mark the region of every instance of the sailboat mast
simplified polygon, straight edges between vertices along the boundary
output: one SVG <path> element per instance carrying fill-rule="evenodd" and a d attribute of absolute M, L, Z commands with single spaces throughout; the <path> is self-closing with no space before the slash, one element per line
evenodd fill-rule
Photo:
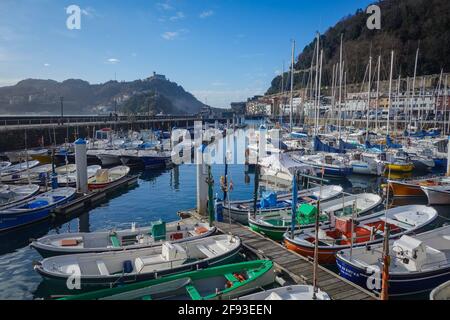
<path fill-rule="evenodd" d="M 320 38 L 319 33 L 317 33 L 316 42 L 316 63 L 315 68 L 316 66 L 315 83 L 315 88 L 314 95 L 315 93 L 314 102 L 314 127 L 315 125 L 314 132 L 315 137 L 317 134 L 317 127 L 315 126 L 317 121 L 317 99 L 319 76 L 319 56 L 320 42 Z"/>
<path fill-rule="evenodd" d="M 443 69 L 441 69 L 441 70 L 438 87 L 437 94 L 435 98 L 435 102 L 434 121 L 434 128 L 437 128 L 437 115 L 438 109 L 437 107 L 439 99 L 441 95 L 441 86 L 443 75 Z"/>
<path fill-rule="evenodd" d="M 390 73 L 389 87 L 388 100 L 388 110 L 387 129 L 387 136 L 389 136 L 390 132 L 390 119 L 391 101 L 392 86 L 393 70 L 393 64 L 394 56 L 394 52 L 392 49 L 391 54 Z"/>
<path fill-rule="evenodd" d="M 381 55 L 378 56 L 377 71 L 377 82 L 376 101 L 376 109 L 375 122 L 375 126 L 376 132 L 378 129 L 378 119 L 379 101 L 380 82 L 381 60 Z"/>
<path fill-rule="evenodd" d="M 321 50 L 320 57 L 319 79 L 318 88 L 317 101 L 317 105 L 316 124 L 316 135 L 317 135 L 319 128 L 318 130 L 319 124 L 320 111 L 321 99 L 320 101 L 321 94 L 321 90 L 322 72 L 323 52 L 323 50 Z"/>
<path fill-rule="evenodd" d="M 284 74 L 285 66 L 284 59 L 282 64 L 281 79 L 281 85 L 280 108 L 280 126 L 282 125 L 284 112 Z"/>
<path fill-rule="evenodd" d="M 331 122 L 334 114 L 335 96 L 335 78 L 336 68 L 336 64 L 333 65 L 332 76 L 332 82 L 331 99 L 331 109 L 329 113 L 329 116 L 331 120 Z M 328 121 L 327 120 L 326 127 L 328 123 Z M 328 117 L 327 118 L 328 120 Z"/>
<path fill-rule="evenodd" d="M 293 91 L 294 85 L 293 87 L 294 77 L 294 69 L 295 49 L 295 40 L 292 40 L 292 47 L 291 66 L 291 70 L 290 97 L 290 132 L 292 132 L 293 128 Z"/>
<path fill-rule="evenodd" d="M 447 127 L 447 123 L 448 117 L 447 113 L 448 101 L 448 75 L 446 75 L 445 80 L 445 92 L 444 96 L 445 98 L 443 123 L 443 131 L 444 135 L 448 132 Z"/>
<path fill-rule="evenodd" d="M 366 141 L 368 141 L 369 133 L 369 116 L 370 110 L 371 92 L 371 84 L 372 60 L 372 56 L 370 56 L 369 61 L 369 68 L 368 87 L 368 98 L 367 102 L 366 121 Z"/>
<path fill-rule="evenodd" d="M 411 132 L 412 117 L 413 115 L 413 103 L 411 103 L 411 100 L 413 100 L 415 96 L 415 84 L 416 80 L 417 68 L 419 52 L 419 48 L 418 46 L 416 53 L 415 63 L 413 80 L 412 89 L 412 94 L 410 97 L 410 107 L 409 124 L 409 136 Z"/>
<path fill-rule="evenodd" d="M 398 130 L 398 113 L 400 102 L 400 90 L 401 78 L 401 74 L 399 74 L 397 85 L 397 91 L 395 108 L 394 121 L 394 134 L 396 134 Z"/>
<path fill-rule="evenodd" d="M 425 96 L 425 78 L 422 76 L 421 82 L 421 86 L 419 94 L 419 99 L 417 100 L 421 103 L 417 102 L 420 114 L 419 115 L 418 120 L 420 124 L 419 129 L 422 130 L 424 125 L 424 121 L 426 122 L 428 118 L 429 112 L 429 110 L 423 110 L 422 105 L 423 100 Z M 423 113 L 427 114 L 425 119 L 423 119 Z"/>
<path fill-rule="evenodd" d="M 341 139 L 341 123 L 342 111 L 341 107 L 342 99 L 342 95 L 343 67 L 342 63 L 343 43 L 343 34 L 341 34 L 340 52 L 340 56 L 339 69 L 340 67 L 339 74 L 339 102 L 338 109 L 339 107 L 338 114 L 338 125 L 339 139 Z"/>

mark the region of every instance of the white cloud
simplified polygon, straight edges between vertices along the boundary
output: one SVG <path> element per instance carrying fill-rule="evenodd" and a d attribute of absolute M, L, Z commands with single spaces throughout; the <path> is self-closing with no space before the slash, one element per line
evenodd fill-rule
<path fill-rule="evenodd" d="M 111 58 L 107 59 L 106 63 L 109 64 L 117 64 L 121 61 L 118 59 L 114 58 Z"/>
<path fill-rule="evenodd" d="M 185 29 L 179 29 L 181 30 L 173 31 L 168 31 L 161 34 L 161 37 L 166 40 L 176 40 L 174 39 L 181 37 L 179 36 L 189 31 Z"/>
<path fill-rule="evenodd" d="M 169 4 L 167 0 L 166 2 L 158 3 L 156 5 L 159 9 L 167 11 L 172 10 L 175 8 Z"/>
<path fill-rule="evenodd" d="M 178 12 L 173 16 L 169 18 L 171 21 L 175 21 L 184 19 L 185 17 L 184 13 L 180 11 Z"/>
<path fill-rule="evenodd" d="M 214 11 L 212 10 L 208 10 L 206 11 L 202 11 L 204 12 L 200 13 L 199 17 L 203 19 L 204 18 L 210 17 L 210 16 L 214 15 Z"/>
<path fill-rule="evenodd" d="M 85 7 L 87 8 L 82 8 L 81 11 L 82 15 L 84 15 L 91 18 L 98 16 L 94 8 L 90 7 Z"/>
<path fill-rule="evenodd" d="M 50 64 L 48 63 L 44 63 L 44 67 L 50 67 Z"/>
<path fill-rule="evenodd" d="M 165 32 L 161 35 L 164 39 L 169 40 L 173 40 L 179 36 L 179 32 L 173 31 L 175 32 Z"/>

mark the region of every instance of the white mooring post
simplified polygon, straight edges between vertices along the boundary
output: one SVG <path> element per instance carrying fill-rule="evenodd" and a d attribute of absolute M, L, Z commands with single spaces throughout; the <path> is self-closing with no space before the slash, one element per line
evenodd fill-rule
<path fill-rule="evenodd" d="M 75 161 L 76 165 L 77 183 L 77 191 L 84 194 L 88 193 L 88 187 L 87 166 L 86 141 L 83 139 L 79 139 L 75 141 Z"/>
<path fill-rule="evenodd" d="M 208 190 L 208 185 L 206 181 L 208 176 L 208 169 L 206 164 L 203 158 L 203 154 L 206 148 L 206 146 L 202 144 L 196 149 L 197 155 L 196 159 L 197 173 L 197 212 L 199 215 L 206 216 L 208 212 L 207 213 Z"/>

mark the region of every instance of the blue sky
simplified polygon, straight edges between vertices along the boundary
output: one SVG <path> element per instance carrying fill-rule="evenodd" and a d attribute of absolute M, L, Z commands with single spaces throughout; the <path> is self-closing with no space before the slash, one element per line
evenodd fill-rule
<path fill-rule="evenodd" d="M 290 40 L 295 39 L 300 50 L 310 42 L 317 30 L 323 32 L 343 17 L 367 6 L 371 0 L 209 0 L 94 0 L 0 0 L 0 86 L 11 85 L 25 78 L 55 79 L 59 81 L 71 78 L 77 78 L 98 84 L 115 78 L 126 81 L 146 78 L 154 71 L 164 74 L 191 92 L 200 100 L 216 107 L 228 107 L 231 101 L 243 100 L 250 96 L 265 93 L 274 75 L 279 74 L 284 60 L 288 67 L 290 56 Z M 81 30 L 70 30 L 66 28 L 66 8 L 74 3 L 82 9 Z"/>

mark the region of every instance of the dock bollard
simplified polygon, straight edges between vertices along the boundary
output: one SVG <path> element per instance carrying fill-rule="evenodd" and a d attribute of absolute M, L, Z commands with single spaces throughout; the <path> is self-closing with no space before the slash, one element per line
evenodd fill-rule
<path fill-rule="evenodd" d="M 75 141 L 75 156 L 76 170 L 77 178 L 76 182 L 77 186 L 77 191 L 84 194 L 88 194 L 88 189 L 87 166 L 86 142 L 86 141 L 81 138 Z"/>
<path fill-rule="evenodd" d="M 203 144 L 197 148 L 196 167 L 197 165 L 197 212 L 199 215 L 206 216 L 207 214 L 208 189 L 208 184 L 206 183 L 206 179 L 208 176 L 208 170 L 203 157 L 203 154 L 207 146 Z"/>

